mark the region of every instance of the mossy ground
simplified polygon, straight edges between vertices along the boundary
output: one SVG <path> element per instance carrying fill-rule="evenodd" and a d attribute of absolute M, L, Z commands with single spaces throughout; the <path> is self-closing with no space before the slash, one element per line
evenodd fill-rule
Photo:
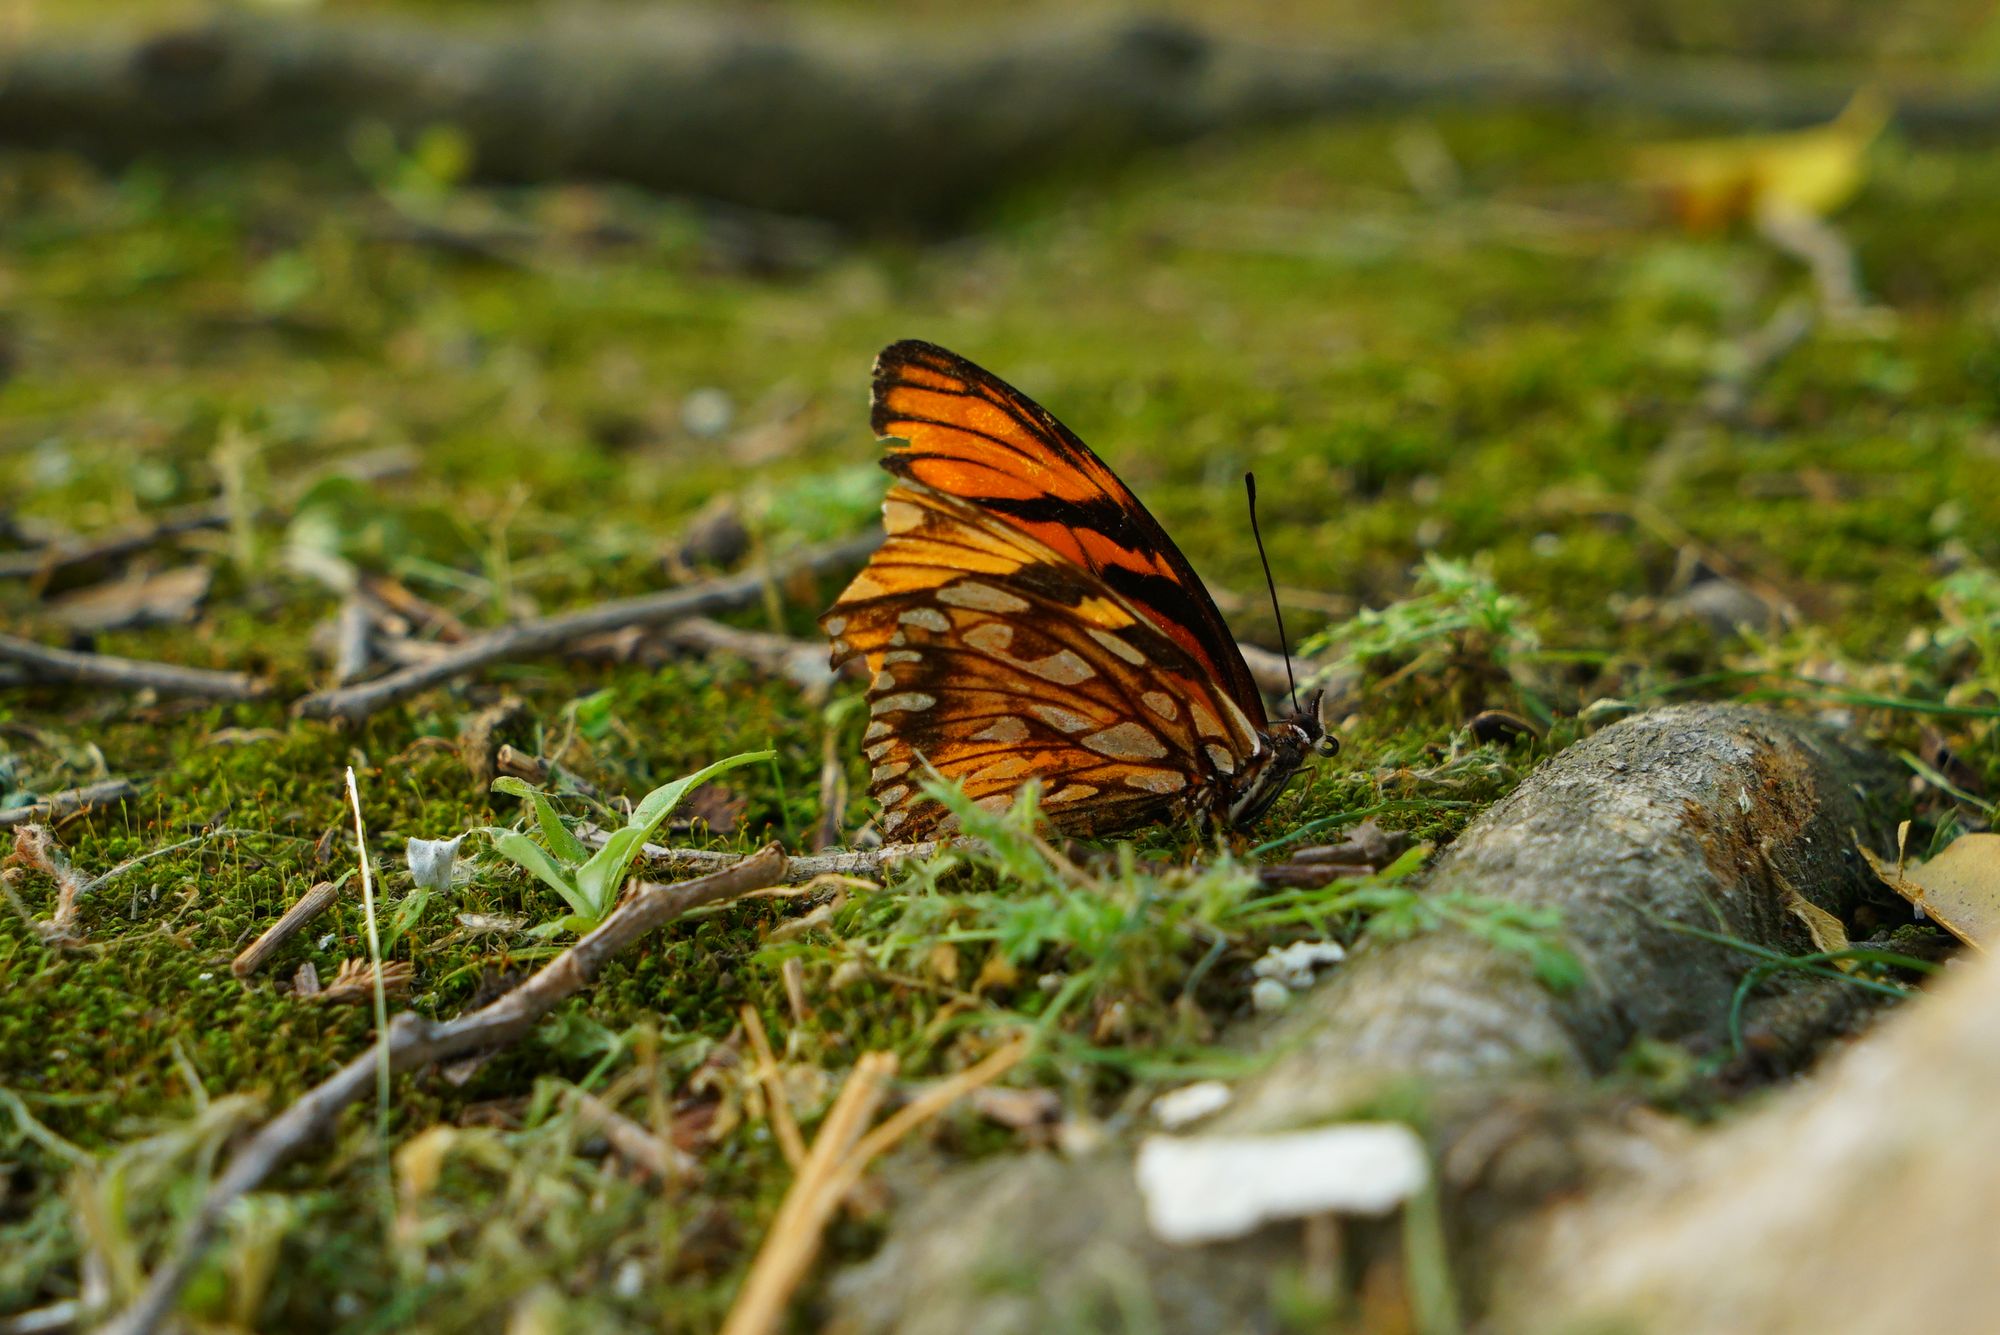
<path fill-rule="evenodd" d="M 1690 237 L 1658 224 L 1618 185 L 1627 145 L 1663 127 L 1518 116 L 1362 123 L 1221 141 L 1015 196 L 978 233 L 929 246 L 869 242 L 595 188 L 489 192 L 451 183 L 448 143 L 355 177 L 279 162 L 107 173 L 58 158 L 0 159 L 0 475 L 13 517 L 88 531 L 215 494 L 233 472 L 254 523 L 177 544 L 218 579 L 194 624 L 102 635 L 102 650 L 261 673 L 280 687 L 273 703 L 213 706 L 47 687 L 0 693 L 7 788 L 24 795 L 116 774 L 143 784 L 139 799 L 59 830 L 87 873 L 219 825 L 244 832 L 150 863 L 83 904 L 80 948 L 55 948 L 10 909 L 0 919 L 0 1192 L 0 1312 L 59 1300 L 156 1254 L 251 1094 L 275 1108 L 365 1048 L 370 1012 L 295 999 L 273 982 L 365 951 L 352 897 L 246 987 L 227 968 L 239 944 L 312 884 L 353 865 L 342 772 L 355 766 L 374 855 L 393 873 L 404 841 L 517 820 L 516 803 L 481 791 L 446 742 L 504 689 L 554 738 L 572 701 L 608 690 L 611 716 L 578 734 L 564 761 L 609 792 L 633 795 L 723 755 L 771 746 L 776 761 L 728 777 L 749 805 L 730 848 L 802 839 L 817 817 L 823 711 L 732 663 L 506 666 L 343 730 L 290 718 L 284 703 L 326 677 L 311 635 L 337 602 L 283 559 L 302 541 L 404 579 L 476 625 L 660 586 L 662 552 L 709 497 L 739 495 L 770 547 L 863 529 L 879 492 L 864 392 L 874 349 L 912 335 L 958 348 L 1034 393 L 1105 454 L 1191 555 L 1245 639 L 1274 642 L 1240 496 L 1245 468 L 1263 478 L 1263 527 L 1296 634 L 1410 597 L 1425 554 L 1474 560 L 1518 606 L 1498 638 L 1452 631 L 1368 659 L 1342 754 L 1275 810 L 1265 836 L 1398 799 L 1383 823 L 1446 839 L 1605 699 L 1656 700 L 1687 678 L 1738 669 L 1783 674 L 1710 684 L 1708 693 L 1792 689 L 1888 744 L 1924 752 L 1926 720 L 1948 733 L 1965 783 L 2000 791 L 2000 738 L 1989 721 L 1856 706 L 1852 692 L 1990 708 L 2000 677 L 2000 434 L 2000 287 L 1990 269 L 2000 153 L 1883 144 L 1843 228 L 1887 320 L 1863 330 L 1822 325 L 1754 387 L 1740 421 L 1702 421 L 1702 388 L 1783 302 L 1811 293 L 1804 271 L 1751 236 Z M 702 1149 L 705 1181 L 678 1195 L 636 1183 L 561 1110 L 555 1081 L 615 1082 L 629 1112 L 670 1107 L 750 1002 L 787 1046 L 809 1108 L 860 1050 L 889 1047 L 916 1078 L 951 1068 L 993 1036 L 932 976 L 831 990 L 833 953 L 806 954 L 812 1020 L 795 1025 L 765 934 L 797 909 L 760 903 L 664 933 L 466 1085 L 400 1080 L 382 1126 L 367 1107 L 258 1197 L 187 1301 L 208 1320 L 277 1329 L 489 1329 L 511 1311 L 578 1328 L 713 1325 L 789 1177 L 762 1120 L 750 1115 Z M 1191 1018 L 1172 998 L 1202 953 L 1170 929 L 1066 1029 L 1034 1073 L 1082 1113 L 1108 1114 L 1247 1004 L 1239 970 L 1213 972 Z M 451 1016 L 534 952 L 466 934 L 455 912 L 557 917 L 555 898 L 482 851 L 471 881 L 436 900 L 394 950 L 417 965 L 412 1007 Z M 1801 622 L 1754 641 L 1658 613 L 1689 550 L 1704 550 L 1799 606 Z M 1555 718 L 1548 741 L 1478 746 L 1463 729 L 1485 707 Z M 834 580 L 737 619 L 809 637 Z M 414 456 L 393 483 L 301 483 L 385 446 Z M 410 210 L 442 228 L 503 237 L 494 258 L 411 240 Z M 1452 194 L 1418 193 L 1404 170 L 1413 143 L 1456 164 Z M 11 630 L 48 635 L 44 610 L 19 582 L 0 591 Z M 972 1153 L 997 1134 L 968 1121 L 947 1131 L 946 1150 Z M 1267 923 L 1234 934 L 1238 954 L 1302 929 Z M 1696 549 L 1631 516 L 1635 498 L 1689 533 Z M 1195 852 L 1187 833 L 1148 835 L 1151 856 Z M 1105 1024 L 1115 1000 L 1176 1022 Z M 49 886 L 27 880 L 22 905 L 45 915 Z M 1044 1003 L 1024 985 L 1007 1013 L 1032 1017 Z M 865 1246 L 868 1225 L 845 1223 L 834 1249 Z M 961 945 L 963 983 L 992 947 Z M 1058 940 L 1029 969 L 1063 964 Z"/>

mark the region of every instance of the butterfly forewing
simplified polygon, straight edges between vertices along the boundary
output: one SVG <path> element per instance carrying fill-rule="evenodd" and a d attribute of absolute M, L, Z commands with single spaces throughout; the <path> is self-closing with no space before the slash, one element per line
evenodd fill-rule
<path fill-rule="evenodd" d="M 1266 721 L 1262 700 L 1220 613 L 1186 560 L 1143 505 L 1087 446 L 1038 404 L 973 363 L 928 343 L 907 340 L 890 346 L 876 360 L 871 423 L 878 435 L 905 442 L 891 445 L 884 465 L 899 476 L 968 502 L 1094 576 L 1169 638 L 1261 728 Z"/>
<path fill-rule="evenodd" d="M 961 784 L 973 800 L 998 809 L 1031 777 L 1042 782 L 1044 811 L 1058 827 L 1079 834 L 1123 829 L 1161 815 L 1211 809 L 1218 792 L 1261 745 L 1257 727 L 1196 661 L 1127 599 L 1077 567 L 1068 556 L 970 503 L 906 483 L 893 488 L 883 505 L 889 539 L 823 620 L 840 660 L 860 654 L 869 668 L 871 719 L 864 743 L 885 833 L 899 839 L 924 837 L 946 822 L 944 809 L 921 794 L 929 769 Z"/>

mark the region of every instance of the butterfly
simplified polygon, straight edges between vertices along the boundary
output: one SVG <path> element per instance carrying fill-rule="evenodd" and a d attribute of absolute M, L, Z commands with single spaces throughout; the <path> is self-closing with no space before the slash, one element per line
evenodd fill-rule
<path fill-rule="evenodd" d="M 1043 816 L 1062 834 L 1105 835 L 1180 817 L 1244 829 L 1265 813 L 1311 753 L 1337 750 L 1313 702 L 1274 723 L 1212 597 L 1159 524 L 1095 453 L 1040 405 L 980 367 L 940 347 L 912 339 L 885 348 L 874 365 L 871 425 L 890 446 L 882 465 L 896 478 L 882 505 L 886 540 L 821 619 L 837 668 L 858 655 L 867 666 L 870 720 L 863 740 L 882 832 L 898 840 L 920 839 L 955 829 L 956 818 L 923 788 L 931 772 L 959 783 L 977 806 L 1002 811 L 1029 780 L 1040 781 Z"/>

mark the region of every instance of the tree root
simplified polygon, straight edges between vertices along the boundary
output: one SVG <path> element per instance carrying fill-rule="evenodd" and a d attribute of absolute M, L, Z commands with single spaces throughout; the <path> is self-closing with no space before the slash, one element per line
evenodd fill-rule
<path fill-rule="evenodd" d="M 1893 823 L 1876 808 L 1894 793 L 1894 768 L 1805 721 L 1742 707 L 1693 705 L 1660 710 L 1612 726 L 1552 759 L 1475 823 L 1434 869 L 1429 893 L 1470 892 L 1523 909 L 1555 909 L 1586 981 L 1561 995 L 1539 983 L 1528 958 L 1469 931 L 1443 931 L 1359 950 L 1342 971 L 1267 1029 L 1239 1036 L 1236 1044 L 1271 1056 L 1203 1130 L 1252 1135 L 1339 1119 L 1371 1108 L 1424 1106 L 1457 1241 L 1472 1256 L 1501 1223 L 1586 1171 L 1591 1080 L 1610 1071 L 1634 1041 L 1725 1043 L 1736 985 L 1753 961 L 1718 938 L 1798 955 L 1814 948 L 1788 904 L 1794 894 L 1838 915 L 1874 892 L 1853 832 L 1884 836 Z M 1120 1146 L 1065 1163 L 1045 1157 L 992 1161 L 952 1175 L 903 1210 L 879 1257 L 841 1279 L 837 1313 L 850 1330 L 1015 1332 L 1046 1329 L 1144 1290 L 1164 1331 L 1272 1328 L 1270 1274 L 1297 1259 L 1295 1231 L 1275 1227 L 1243 1241 L 1195 1250 L 1171 1248 L 1146 1232 L 1128 1150 Z M 1003 1272 L 1024 1282 L 995 1286 L 989 1276 Z"/>

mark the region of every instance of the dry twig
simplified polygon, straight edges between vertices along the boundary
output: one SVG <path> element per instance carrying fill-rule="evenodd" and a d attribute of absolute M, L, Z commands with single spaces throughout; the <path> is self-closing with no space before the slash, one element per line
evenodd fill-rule
<path fill-rule="evenodd" d="M 700 1175 L 699 1163 L 693 1157 L 585 1090 L 571 1086 L 564 1094 L 574 1108 L 580 1121 L 599 1132 L 617 1153 L 661 1183 L 689 1181 Z"/>
<path fill-rule="evenodd" d="M 677 885 L 642 884 L 595 929 L 506 995 L 471 1014 L 440 1023 L 406 1012 L 394 1017 L 385 1042 L 392 1070 L 399 1072 L 510 1044 L 529 1032 L 549 1010 L 587 985 L 607 962 L 645 935 L 701 906 L 729 901 L 784 880 L 786 856 L 774 845 L 719 873 Z M 234 1201 L 258 1187 L 284 1162 L 330 1129 L 338 1113 L 373 1089 L 378 1047 L 373 1043 L 275 1118 L 234 1155 L 193 1216 L 179 1242 L 151 1277 L 137 1300 L 103 1327 L 104 1335 L 149 1335 L 164 1322 Z"/>
<path fill-rule="evenodd" d="M 503 628 L 455 646 L 424 663 L 413 664 L 366 683 L 304 696 L 293 707 L 299 716 L 358 721 L 422 691 L 495 663 L 539 657 L 589 636 L 628 627 L 667 624 L 695 615 L 745 606 L 762 599 L 769 580 L 851 566 L 874 550 L 881 540 L 880 532 L 811 549 L 772 566 L 671 591 L 612 601 Z"/>
<path fill-rule="evenodd" d="M 769 1119 L 787 1163 L 796 1173 L 804 1166 L 807 1150 L 784 1088 L 782 1074 L 760 1015 L 752 1005 L 745 1004 L 739 1012 L 757 1062 L 756 1075 L 764 1090 Z"/>
<path fill-rule="evenodd" d="M 166 513 L 153 520 L 118 527 L 85 537 L 70 537 L 46 547 L 24 551 L 0 553 L 0 578 L 30 578 L 42 582 L 58 572 L 75 566 L 117 559 L 143 550 L 169 538 L 196 531 L 226 527 L 230 515 L 227 506 L 217 501 Z"/>
<path fill-rule="evenodd" d="M 248 673 L 193 668 L 164 663 L 58 649 L 0 633 L 0 659 L 21 664 L 33 678 L 50 681 L 155 690 L 163 694 L 195 696 L 228 700 L 251 700 L 265 693 L 266 686 Z"/>
<path fill-rule="evenodd" d="M 803 1167 L 798 1173 L 766 1235 L 723 1328 L 723 1335 L 762 1335 L 777 1328 L 790 1297 L 817 1255 L 822 1231 L 841 1198 L 825 1189 L 862 1135 L 887 1092 L 898 1062 L 892 1053 L 870 1051 L 859 1059 L 824 1121 Z"/>
<path fill-rule="evenodd" d="M 795 857 L 788 861 L 787 880 L 802 883 L 822 875 L 875 878 L 904 861 L 930 857 L 962 841 L 942 839 L 884 846 L 876 849 L 846 850 Z M 641 846 L 640 855 L 650 869 L 666 873 L 709 872 L 733 866 L 747 855 L 719 851 L 670 848 L 650 843 Z M 600 848 L 609 836 L 602 828 L 587 822 L 578 825 L 574 832 L 586 847 Z"/>
<path fill-rule="evenodd" d="M 336 882 L 326 881 L 313 886 L 247 948 L 241 952 L 232 964 L 232 972 L 238 979 L 245 979 L 258 970 L 286 941 L 338 899 L 341 889 Z"/>
<path fill-rule="evenodd" d="M 724 1326 L 722 1335 L 762 1335 L 777 1328 L 791 1295 L 816 1258 L 825 1224 L 873 1161 L 922 1124 L 939 1115 L 957 1099 L 998 1079 L 1028 1052 L 1029 1042 L 1019 1039 L 967 1069 L 930 1086 L 865 1136 L 860 1133 L 887 1092 L 887 1081 L 895 1072 L 895 1058 L 889 1053 L 868 1053 L 859 1061 L 816 1138 L 804 1168 L 798 1174 L 770 1228 Z"/>
<path fill-rule="evenodd" d="M 0 828 L 15 826 L 32 822 L 59 821 L 82 811 L 135 797 L 138 790 L 129 782 L 122 779 L 114 779 L 80 788 L 65 790 L 49 794 L 35 803 L 0 811 Z"/>

